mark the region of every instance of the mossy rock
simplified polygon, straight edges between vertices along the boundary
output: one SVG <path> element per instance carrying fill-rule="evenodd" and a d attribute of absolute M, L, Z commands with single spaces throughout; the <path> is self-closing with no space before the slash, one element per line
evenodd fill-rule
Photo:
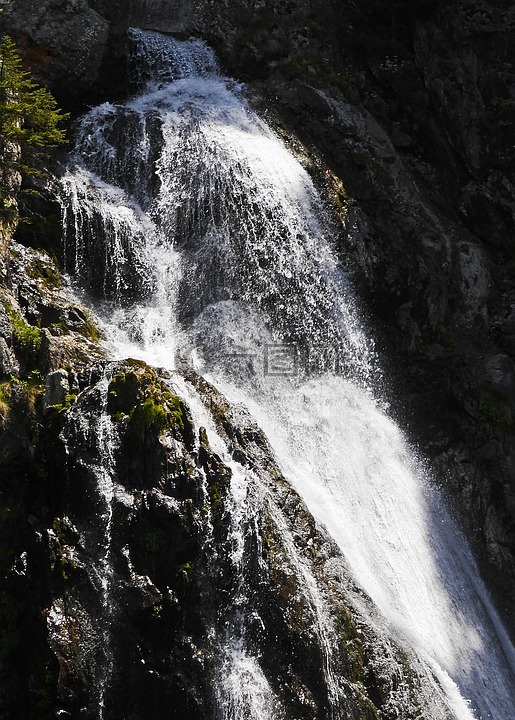
<path fill-rule="evenodd" d="M 44 387 L 40 377 L 23 380 L 16 378 L 0 383 L 0 417 L 6 424 L 12 415 L 22 418 L 27 421 L 35 420 L 40 408 L 40 402 L 44 393 Z"/>
<path fill-rule="evenodd" d="M 99 330 L 88 313 L 85 313 L 85 318 L 81 326 L 78 330 L 84 337 L 90 340 L 95 343 L 99 342 L 101 338 L 101 334 Z"/>
<path fill-rule="evenodd" d="M 69 534 L 69 523 L 63 518 L 55 517 L 52 523 L 52 533 L 50 537 L 50 544 L 51 558 L 50 569 L 55 573 L 58 578 L 64 582 L 68 582 L 77 568 L 77 563 L 73 557 L 69 553 L 68 538 Z"/>
<path fill-rule="evenodd" d="M 160 435 L 172 429 L 184 432 L 187 423 L 182 402 L 157 375 L 153 369 L 138 361 L 128 361 L 123 369 L 114 376 L 109 385 L 108 392 L 108 411 L 115 422 L 126 421 L 128 430 L 142 440 L 147 433 Z"/>
<path fill-rule="evenodd" d="M 48 413 L 48 417 L 50 420 L 54 419 L 62 414 L 75 404 L 77 398 L 76 394 L 66 394 L 62 403 L 50 406 Z"/>
<path fill-rule="evenodd" d="M 337 624 L 337 630 L 340 643 L 340 649 L 342 660 L 342 664 L 345 670 L 346 676 L 350 681 L 354 683 L 363 681 L 364 667 L 364 654 L 362 640 L 358 634 L 355 622 L 349 610 L 343 606 L 338 607 Z"/>
<path fill-rule="evenodd" d="M 10 304 L 6 303 L 5 309 L 11 321 L 13 336 L 13 342 L 15 350 L 22 354 L 29 364 L 39 353 L 43 347 L 44 336 L 40 328 L 28 324 L 14 309 Z"/>
<path fill-rule="evenodd" d="M 41 282 L 46 287 L 50 289 L 57 289 L 61 287 L 62 283 L 62 279 L 59 271 L 50 258 L 46 259 L 35 257 L 26 269 L 27 274 L 30 278 Z"/>
<path fill-rule="evenodd" d="M 133 412 L 142 395 L 142 376 L 132 371 L 125 372 L 121 371 L 110 381 L 108 392 L 108 410 L 111 415 L 128 415 Z"/>
<path fill-rule="evenodd" d="M 0 417 L 6 420 L 9 414 L 12 396 L 11 383 L 9 381 L 0 383 Z"/>

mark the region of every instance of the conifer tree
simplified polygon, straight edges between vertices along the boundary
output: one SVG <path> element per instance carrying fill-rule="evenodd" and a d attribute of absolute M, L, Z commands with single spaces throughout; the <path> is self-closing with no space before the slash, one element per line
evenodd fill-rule
<path fill-rule="evenodd" d="M 33 83 L 28 73 L 23 71 L 20 56 L 12 39 L 6 35 L 0 42 L 0 162 L 1 166 L 0 189 L 4 207 L 10 202 L 9 193 L 13 175 L 20 172 L 23 177 L 44 175 L 43 164 L 48 155 L 48 150 L 65 142 L 65 130 L 59 125 L 69 117 L 59 109 L 56 100 L 48 90 Z"/>

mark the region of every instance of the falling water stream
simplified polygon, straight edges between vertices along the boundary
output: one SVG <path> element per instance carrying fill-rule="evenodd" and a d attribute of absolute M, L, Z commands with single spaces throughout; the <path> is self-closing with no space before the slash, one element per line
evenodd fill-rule
<path fill-rule="evenodd" d="M 247 104 L 240 85 L 222 76 L 212 53 L 200 40 L 180 41 L 136 29 L 132 32 L 134 97 L 124 104 L 103 104 L 84 116 L 78 128 L 75 154 L 62 183 L 66 265 L 71 275 L 104 319 L 113 352 L 119 358 L 131 356 L 172 369 L 190 365 L 203 374 L 232 401 L 245 404 L 269 438 L 284 473 L 341 548 L 358 583 L 368 592 L 400 642 L 407 643 L 428 666 L 446 694 L 448 704 L 458 720 L 512 720 L 515 703 L 515 652 L 487 595 L 470 552 L 422 465 L 373 392 L 373 379 L 379 372 L 371 343 L 360 322 L 359 311 L 332 247 L 333 228 L 307 172 Z M 234 618 L 232 647 L 227 639 L 227 663 L 224 719 L 275 719 L 268 688 L 257 659 L 246 653 L 242 617 Z M 241 527 L 245 522 L 245 483 L 233 469 L 234 564 L 240 562 Z M 322 605 L 317 611 L 321 634 L 324 626 Z"/>
<path fill-rule="evenodd" d="M 99 720 L 104 720 L 106 694 L 112 675 L 113 667 L 112 640 L 110 630 L 114 610 L 112 588 L 113 580 L 112 551 L 113 502 L 115 497 L 114 472 L 114 466 L 115 440 L 111 418 L 107 410 L 109 378 L 107 374 L 99 384 L 99 391 L 103 402 L 99 419 L 97 438 L 101 465 L 98 469 L 98 488 L 104 508 L 101 517 L 103 528 L 103 544 L 99 566 L 101 589 L 101 598 L 104 611 L 101 630 L 104 657 L 103 670 L 98 689 L 99 695 L 98 708 Z"/>

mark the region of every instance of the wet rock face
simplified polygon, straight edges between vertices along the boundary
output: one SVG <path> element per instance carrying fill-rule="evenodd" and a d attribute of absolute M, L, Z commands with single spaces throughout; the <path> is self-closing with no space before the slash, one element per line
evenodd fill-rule
<path fill-rule="evenodd" d="M 197 597 L 199 587 L 191 588 L 193 563 L 200 562 L 202 519 L 199 513 L 202 476 L 191 454 L 190 427 L 182 409 L 163 421 L 172 397 L 149 368 L 130 365 L 107 381 L 86 391 L 79 403 L 63 418 L 61 434 L 70 454 L 63 493 L 70 498 L 59 523 L 64 526 L 60 552 L 64 558 L 63 595 L 55 597 L 49 615 L 49 637 L 60 664 L 58 691 L 60 706 L 72 713 L 84 706 L 84 717 L 97 717 L 99 704 L 104 706 L 105 717 L 143 717 L 150 712 L 162 714 L 166 705 L 173 708 L 171 717 L 202 717 L 210 714 L 201 708 L 209 699 L 209 668 L 203 658 L 197 659 L 198 634 L 203 635 L 206 619 L 203 605 Z M 76 648 L 74 657 L 67 653 L 68 625 L 75 623 L 79 629 L 74 641 Z"/>
<path fill-rule="evenodd" d="M 51 566 L 44 540 L 45 527 L 51 527 L 50 509 L 61 504 L 51 473 L 42 458 L 42 449 L 50 454 L 56 448 L 51 429 L 56 418 L 74 402 L 80 383 L 79 376 L 86 365 L 104 356 L 96 341 L 96 329 L 87 311 L 71 301 L 56 264 L 47 253 L 19 246 L 10 238 L 0 293 L 0 490 L 0 573 L 3 579 L 0 595 L 0 660 L 2 683 L 0 698 L 0 717 L 49 717 L 53 712 L 58 666 L 49 646 L 41 613 L 49 610 L 48 579 Z M 43 415 L 43 400 L 45 393 L 45 376 L 49 371 L 47 413 Z"/>

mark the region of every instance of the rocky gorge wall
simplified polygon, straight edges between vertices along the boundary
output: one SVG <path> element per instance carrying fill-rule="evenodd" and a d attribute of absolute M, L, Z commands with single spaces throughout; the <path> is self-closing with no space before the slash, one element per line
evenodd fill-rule
<path fill-rule="evenodd" d="M 515 351 L 514 216 L 514 171 L 513 126 L 515 110 L 512 36 L 515 14 L 510 2 L 474 0 L 428 3 L 339 2 L 328 0 L 219 0 L 106 2 L 102 0 L 4 0 L 1 23 L 17 39 L 31 72 L 54 91 L 65 107 L 79 113 L 85 103 L 121 96 L 126 90 L 125 29 L 131 25 L 205 39 L 216 49 L 228 73 L 246 82 L 254 104 L 294 147 L 299 143 L 342 220 L 341 254 L 364 301 L 390 381 L 393 411 L 409 426 L 422 450 L 431 457 L 473 542 L 505 619 L 514 624 L 510 595 L 515 577 L 515 383 L 513 359 Z M 80 641 L 69 627 L 67 636 L 54 635 L 60 669 L 52 654 L 36 653 L 33 669 L 22 670 L 29 636 L 44 638 L 40 612 L 65 601 L 79 602 L 80 586 L 89 585 L 94 607 L 95 581 L 87 577 L 77 525 L 85 520 L 61 500 L 65 483 L 63 465 L 46 469 L 41 456 L 54 448 L 62 460 L 61 426 L 43 413 L 46 373 L 66 369 L 66 378 L 52 401 L 61 424 L 78 389 L 94 392 L 97 376 L 88 377 L 93 359 L 101 359 L 90 317 L 51 285 L 58 272 L 44 254 L 18 246 L 5 261 L 0 349 L 2 427 L 1 460 L 7 482 L 2 497 L 5 524 L 3 566 L 10 579 L 3 601 L 3 615 L 27 620 L 24 638 L 4 638 L 4 653 L 17 659 L 4 703 L 6 708 L 22 687 L 32 684 L 32 713 L 40 702 L 55 703 L 56 691 L 45 686 L 45 676 L 59 673 L 61 708 L 70 713 L 95 669 L 94 648 L 84 653 L 92 659 L 87 669 L 65 666 Z M 143 528 L 140 546 L 129 549 L 141 562 L 141 572 L 118 569 L 134 597 L 132 633 L 148 632 L 157 646 L 159 619 L 152 616 L 167 584 L 177 583 L 176 594 L 162 610 L 186 638 L 190 636 L 181 614 L 182 574 L 186 554 L 165 569 L 163 556 L 154 558 L 145 543 L 147 505 L 155 503 L 155 519 L 170 513 L 170 503 L 162 499 L 161 468 L 135 472 L 133 477 L 144 477 L 148 487 L 129 490 L 138 496 L 131 522 Z M 195 687 L 195 652 L 177 640 L 177 652 L 191 661 L 190 685 Z M 34 569 L 41 559 L 46 571 L 23 572 L 23 554 L 28 549 Z M 48 226 L 29 241 L 48 250 Z M 193 718 L 207 712 L 192 698 L 184 700 Z M 130 589 L 144 575 L 150 574 L 150 585 Z M 24 601 L 28 587 L 36 588 L 37 601 Z M 186 456 L 193 452 L 194 441 L 183 437 Z M 181 500 L 198 498 L 192 483 Z M 309 690 L 318 707 L 324 691 Z M 304 682 L 293 671 L 286 683 Z M 379 707 L 372 689 L 367 698 Z M 281 593 L 280 579 L 273 593 Z"/>

